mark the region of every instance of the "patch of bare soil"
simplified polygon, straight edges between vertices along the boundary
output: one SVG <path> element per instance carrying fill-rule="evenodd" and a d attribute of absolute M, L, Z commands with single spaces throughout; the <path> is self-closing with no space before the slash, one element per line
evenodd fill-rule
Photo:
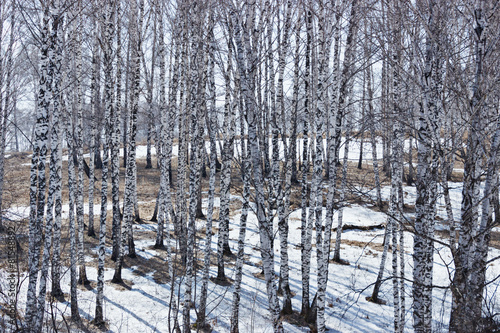
<path fill-rule="evenodd" d="M 281 316 L 282 320 L 287 322 L 293 325 L 301 327 L 308 327 L 312 328 L 309 323 L 307 323 L 304 317 L 298 312 L 293 310 L 292 314 L 288 314 L 284 315 Z"/>
<path fill-rule="evenodd" d="M 216 277 L 210 277 L 210 281 L 211 281 L 215 284 L 222 286 L 231 286 L 234 282 L 234 280 L 226 276 L 224 279 L 220 279 Z"/>
<path fill-rule="evenodd" d="M 109 280 L 105 281 L 105 283 L 106 285 L 114 288 L 115 289 L 120 291 L 131 290 L 134 284 L 133 282 L 129 280 L 123 279 L 123 282 L 121 283 L 114 283 Z"/>
<path fill-rule="evenodd" d="M 97 288 L 97 282 L 95 281 L 89 281 L 89 283 L 84 285 L 80 284 L 77 285 L 78 289 L 85 291 L 94 290 Z"/>
<path fill-rule="evenodd" d="M 490 246 L 496 248 L 496 249 L 500 249 L 500 232 L 496 232 L 496 231 L 491 233 L 490 244 Z"/>
<path fill-rule="evenodd" d="M 381 243 L 369 242 L 365 242 L 353 240 L 348 240 L 342 239 L 341 244 L 343 245 L 354 246 L 362 248 L 370 248 L 376 251 L 378 251 L 382 252 L 383 250 L 383 244 Z M 335 244 L 335 240 L 332 240 L 331 245 L 332 243 L 332 248 Z M 366 252 L 368 253 L 365 254 L 371 254 L 375 256 L 373 252 L 371 253 Z"/>

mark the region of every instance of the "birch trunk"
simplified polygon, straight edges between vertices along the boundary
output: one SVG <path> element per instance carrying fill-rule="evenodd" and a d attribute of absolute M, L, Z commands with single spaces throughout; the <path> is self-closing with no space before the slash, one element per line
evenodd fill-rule
<path fill-rule="evenodd" d="M 438 56 L 436 52 L 435 37 L 439 33 L 437 29 L 438 15 L 436 8 L 436 2 L 432 1 L 429 5 L 429 28 L 426 40 L 425 67 L 424 71 L 423 84 L 424 95 L 423 104 L 420 109 L 418 129 L 418 162 L 416 180 L 417 191 L 415 225 L 414 248 L 413 292 L 414 304 L 414 328 L 416 332 L 427 332 L 432 330 L 432 281 L 434 245 L 433 240 L 435 220 L 435 212 L 437 185 L 437 167 L 438 157 L 437 152 L 433 152 L 433 148 L 439 144 L 438 110 L 436 73 L 439 63 Z"/>
<path fill-rule="evenodd" d="M 82 6 L 81 1 L 78 1 L 75 9 L 77 12 L 73 15 L 77 17 L 74 29 L 75 39 L 75 67 L 76 113 L 76 140 L 75 140 L 78 171 L 76 181 L 76 215 L 78 230 L 78 238 L 77 242 L 78 248 L 79 276 L 78 283 L 83 285 L 90 283 L 87 278 L 86 273 L 84 251 L 84 209 L 83 194 L 84 190 L 83 141 L 82 133 L 83 129 L 83 100 L 82 77 L 82 47 L 81 43 L 82 27 L 82 19 L 80 13 Z"/>
<path fill-rule="evenodd" d="M 48 56 L 50 43 L 49 34 L 50 29 L 49 24 L 50 19 L 48 6 L 45 6 L 42 21 L 40 59 L 39 84 L 39 89 L 37 99 L 37 107 L 35 131 L 35 139 L 33 143 L 33 150 L 30 174 L 30 219 L 29 227 L 28 280 L 27 303 L 26 305 L 25 326 L 28 329 L 35 326 L 36 316 L 38 306 L 37 304 L 36 289 L 40 264 L 40 254 L 42 238 L 42 230 L 44 218 L 45 204 L 46 179 L 45 172 L 45 165 L 47 153 L 47 146 L 49 127 L 49 112 L 51 93 L 51 79 L 48 74 L 49 58 Z"/>
<path fill-rule="evenodd" d="M 331 160 L 329 162 L 329 185 L 327 197 L 326 218 L 324 229 L 324 233 L 321 256 L 318 260 L 318 285 L 317 302 L 318 306 L 317 319 L 317 326 L 318 332 L 322 332 L 326 331 L 324 314 L 325 298 L 324 300 L 328 279 L 328 272 L 330 245 L 333 220 L 334 201 L 336 188 L 337 172 L 337 163 L 339 159 L 339 153 L 341 138 L 342 121 L 345 115 L 346 99 L 352 85 L 352 73 L 354 73 L 354 56 L 356 49 L 356 42 L 358 27 L 357 0 L 351 2 L 351 8 L 349 16 L 349 22 L 343 66 L 341 74 L 338 78 L 339 82 L 338 100 L 332 105 L 338 108 L 335 117 L 333 110 L 329 110 L 330 124 L 334 124 L 331 128 L 329 134 L 329 156 Z M 323 226 L 320 225 L 318 232 Z"/>
<path fill-rule="evenodd" d="M 206 218 L 206 231 L 204 255 L 204 261 L 202 283 L 200 295 L 200 302 L 197 321 L 197 327 L 202 328 L 207 327 L 206 318 L 206 311 L 208 288 L 209 273 L 211 252 L 213 217 L 215 191 L 216 163 L 217 156 L 216 147 L 216 131 L 217 125 L 216 102 L 215 67 L 215 57 L 216 43 L 213 29 L 215 25 L 214 18 L 214 13 L 211 11 L 209 15 L 208 38 L 208 66 L 207 70 L 208 86 L 208 98 L 210 107 L 205 117 L 210 141 L 210 165 L 208 197 L 208 206 Z"/>
<path fill-rule="evenodd" d="M 245 140 L 240 140 L 241 146 L 242 163 L 241 174 L 243 182 L 243 199 L 242 210 L 240 218 L 240 226 L 238 240 L 238 248 L 235 271 L 236 269 L 235 277 L 232 308 L 231 312 L 230 329 L 231 333 L 239 333 L 239 309 L 241 294 L 242 271 L 245 253 L 244 252 L 245 243 L 246 227 L 250 202 L 250 186 L 249 171 L 251 167 L 250 162 L 249 155 L 246 148 Z M 241 127 L 241 138 L 245 138 L 245 132 L 243 127 Z"/>
<path fill-rule="evenodd" d="M 261 254 L 262 258 L 270 311 L 272 316 L 273 328 L 275 332 L 282 332 L 283 328 L 279 318 L 279 306 L 274 279 L 274 261 L 271 244 L 273 239 L 272 225 L 269 225 L 269 221 L 266 215 L 261 160 L 261 154 L 257 135 L 255 91 L 254 80 L 256 60 L 253 52 L 250 46 L 249 33 L 253 29 L 252 25 L 252 20 L 246 20 L 250 27 L 244 27 L 242 34 L 241 20 L 236 9 L 231 6 L 231 18 L 233 22 L 235 43 L 237 52 L 236 53 L 237 65 L 241 80 L 241 92 L 245 101 L 246 111 L 246 118 L 248 126 L 248 140 L 252 162 L 252 167 L 256 196 L 257 214 L 257 218 L 259 222 L 259 231 L 261 247 Z M 247 17 L 253 17 L 255 7 L 255 3 L 251 3 L 248 7 Z"/>
<path fill-rule="evenodd" d="M 312 14 L 310 10 L 307 10 L 306 23 L 306 41 L 305 64 L 304 89 L 305 94 L 304 99 L 304 115 L 305 113 L 303 128 L 303 144 L 301 192 L 301 205 L 302 209 L 301 218 L 301 253 L 302 297 L 301 315 L 309 322 L 311 317 L 310 308 L 310 272 L 311 268 L 310 264 L 311 258 L 312 216 L 311 209 L 313 202 L 307 199 L 308 186 L 309 160 L 309 127 L 308 121 L 311 112 L 309 111 L 311 102 L 310 61 L 312 38 Z"/>
<path fill-rule="evenodd" d="M 192 292 L 194 273 L 194 266 L 195 230 L 195 226 L 197 202 L 197 195 L 200 185 L 201 154 L 201 150 L 204 146 L 203 131 L 201 124 L 203 115 L 202 112 L 203 106 L 199 96 L 205 95 L 205 83 L 202 78 L 205 69 L 203 64 L 202 43 L 200 35 L 203 27 L 203 12 L 201 12 L 199 7 L 196 7 L 193 17 L 191 17 L 193 26 L 190 37 L 191 47 L 189 75 L 189 100 L 188 98 L 191 120 L 191 147 L 189 165 L 189 217 L 187 231 L 187 242 L 185 284 L 183 315 L 183 332 L 190 332 L 190 316 L 191 306 L 193 302 L 192 296 Z"/>
<path fill-rule="evenodd" d="M 91 117 L 90 122 L 91 129 L 89 149 L 90 150 L 89 169 L 88 209 L 89 210 L 88 217 L 89 224 L 87 236 L 91 237 L 95 237 L 94 222 L 94 204 L 95 184 L 94 180 L 95 174 L 95 156 L 94 152 L 96 147 L 95 138 L 97 133 L 95 117 L 96 119 L 96 110 L 98 108 L 100 97 L 100 58 L 99 45 L 98 26 L 95 19 L 93 23 L 94 33 L 94 39 L 92 60 L 91 79 L 90 93 L 91 97 L 90 114 Z"/>
<path fill-rule="evenodd" d="M 44 247 L 39 286 L 38 304 L 37 315 L 33 328 L 34 332 L 40 332 L 42 329 L 45 310 L 45 305 L 46 289 L 53 236 L 54 210 L 55 204 L 55 220 L 57 218 L 60 226 L 61 210 L 61 172 L 59 160 L 60 158 L 60 148 L 62 140 L 60 133 L 60 123 L 59 125 L 60 112 L 59 108 L 62 48 L 62 39 L 60 35 L 62 28 L 62 13 L 59 4 L 56 9 L 56 14 L 52 16 L 52 29 L 50 39 L 48 75 L 52 84 L 50 88 L 52 92 L 51 100 L 53 105 L 52 110 L 52 118 L 50 144 L 51 145 L 50 164 L 49 189 L 47 197 L 47 206 Z"/>
<path fill-rule="evenodd" d="M 343 212 L 345 196 L 345 191 L 347 180 L 348 157 L 349 151 L 349 146 L 351 138 L 352 124 L 352 120 L 350 117 L 347 121 L 344 148 L 344 156 L 342 166 L 342 175 L 340 192 L 340 196 L 339 200 L 340 206 L 338 210 L 338 221 L 336 235 L 335 247 L 333 260 L 339 263 L 348 264 L 348 262 L 341 260 L 340 255 L 340 249 L 342 232 L 343 224 Z"/>
<path fill-rule="evenodd" d="M 227 68 L 225 72 L 225 83 L 226 87 L 224 113 L 224 122 L 223 126 L 225 133 L 221 159 L 222 161 L 220 187 L 220 202 L 219 227 L 217 249 L 217 263 L 218 269 L 217 278 L 220 282 L 226 280 L 224 268 L 224 254 L 231 254 L 228 243 L 229 227 L 229 207 L 231 167 L 234 151 L 234 137 L 235 117 L 234 110 L 238 101 L 239 77 L 235 74 L 235 89 L 231 89 L 231 73 L 233 72 L 232 63 L 233 51 L 232 44 L 228 41 L 228 51 Z M 233 104 L 231 101 L 231 91 L 233 90 Z"/>
<path fill-rule="evenodd" d="M 68 177 L 69 199 L 69 226 L 70 248 L 70 288 L 71 310 L 71 319 L 79 323 L 80 319 L 78 304 L 77 291 L 77 284 L 78 280 L 77 271 L 77 262 L 78 258 L 77 247 L 78 242 L 77 237 L 77 232 L 75 224 L 75 204 L 76 180 L 74 160 L 72 157 L 75 152 L 75 145 L 72 132 L 73 128 L 70 111 L 66 116 L 66 137 L 68 148 Z"/>
<path fill-rule="evenodd" d="M 284 176 L 277 177 L 278 180 L 284 178 L 284 182 L 280 185 L 278 197 L 278 221 L 280 240 L 280 276 L 278 289 L 283 295 L 283 314 L 292 314 L 291 293 L 289 283 L 288 243 L 288 220 L 291 185 L 291 168 L 290 151 L 286 139 L 287 135 L 286 116 L 283 81 L 287 55 L 289 46 L 289 37 L 291 24 L 292 6 L 292 2 L 287 0 L 281 41 L 279 40 L 278 80 L 277 91 L 278 113 L 281 117 L 282 128 L 281 135 L 281 140 L 284 148 L 285 160 L 284 170 L 282 173 Z M 279 171 L 280 158 L 278 154 L 278 162 L 277 166 Z"/>
<path fill-rule="evenodd" d="M 53 243 L 53 251 L 51 261 L 51 276 L 52 282 L 51 291 L 51 295 L 60 300 L 64 297 L 60 286 L 61 270 L 61 222 L 62 200 L 61 196 L 62 178 L 62 147 L 63 133 L 60 122 L 65 111 L 63 107 L 61 91 L 62 81 L 63 76 L 62 70 L 64 35 L 59 30 L 55 31 L 53 29 L 51 38 L 58 37 L 53 41 L 55 50 L 54 61 L 56 62 L 51 66 L 54 66 L 53 102 L 53 118 L 51 143 L 51 160 L 57 170 L 54 179 L 55 192 L 54 205 Z M 59 11 L 57 26 L 58 29 L 62 29 L 63 21 L 63 17 Z M 59 143 L 54 147 L 53 140 Z M 52 159 L 54 153 L 54 162 Z M 58 113 L 58 117 L 54 116 Z"/>
<path fill-rule="evenodd" d="M 485 284 L 485 274 L 489 240 L 492 225 L 490 204 L 491 184 L 496 170 L 498 143 L 498 126 L 494 136 L 491 150 L 492 154 L 489 159 L 486 169 L 486 177 L 482 207 L 481 218 L 478 212 L 480 187 L 482 171 L 481 160 L 482 132 L 485 126 L 482 116 L 484 112 L 483 68 L 486 53 L 487 23 L 488 14 L 484 0 L 475 1 L 473 16 L 474 28 L 473 34 L 474 42 L 474 79 L 472 87 L 472 95 L 469 114 L 471 115 L 470 124 L 468 129 L 467 150 L 464 163 L 464 177 L 462 194 L 461 223 L 456 254 L 454 260 L 456 269 L 452 284 L 452 309 L 450 319 L 450 332 L 472 332 L 478 330 L 482 314 L 482 301 Z"/>
<path fill-rule="evenodd" d="M 116 261 L 120 254 L 120 250 L 122 239 L 122 213 L 120 207 L 119 189 L 120 175 L 120 163 L 119 159 L 120 137 L 120 115 L 122 112 L 122 93 L 121 89 L 122 83 L 122 58 L 121 27 L 120 20 L 121 14 L 120 1 L 116 1 L 114 4 L 116 8 L 114 13 L 108 15 L 115 15 L 116 21 L 116 29 L 110 29 L 108 39 L 116 32 L 116 61 L 117 65 L 116 78 L 116 95 L 115 106 L 112 108 L 108 106 L 112 115 L 110 148 L 111 164 L 112 210 L 113 215 L 112 226 L 112 234 L 113 246 L 111 259 Z M 107 66 L 111 66 L 109 70 L 111 71 L 108 75 L 112 78 L 112 62 Z M 110 43 L 108 52 L 112 52 Z M 126 152 L 126 143 L 124 146 L 124 155 Z M 109 24 L 114 23 L 112 20 Z"/>

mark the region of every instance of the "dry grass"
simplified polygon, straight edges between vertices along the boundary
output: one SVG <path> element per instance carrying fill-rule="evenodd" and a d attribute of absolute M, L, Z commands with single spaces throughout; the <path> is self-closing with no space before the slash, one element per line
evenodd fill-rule
<path fill-rule="evenodd" d="M 28 153 L 10 153 L 10 157 L 6 159 L 5 174 L 4 207 L 29 206 L 29 178 L 31 158 Z M 137 191 L 141 217 L 145 223 L 153 223 L 148 221 L 154 213 L 155 201 L 158 192 L 160 176 L 155 157 L 152 158 L 153 169 L 145 169 L 146 163 L 145 159 L 137 159 Z M 373 187 L 374 181 L 373 167 L 368 163 L 363 163 L 363 169 L 358 169 L 356 162 L 348 162 L 347 197 L 348 204 L 358 203 L 363 204 L 367 203 L 368 197 L 363 189 Z M 135 267 L 134 274 L 145 276 L 150 273 L 157 284 L 167 283 L 170 279 L 165 262 L 167 252 L 163 249 L 155 249 L 157 254 L 147 260 L 140 256 L 133 258 L 126 257 L 123 267 Z M 342 240 L 342 246 L 354 246 L 367 249 L 366 255 L 378 256 L 374 251 L 384 251 L 381 243 L 369 243 L 351 240 Z M 61 245 L 63 265 L 69 266 L 69 243 L 68 222 L 63 220 Z M 98 240 L 87 236 L 85 231 L 85 253 L 95 259 L 87 262 L 88 267 L 97 267 L 97 255 L 90 249 L 95 249 L 98 244 Z M 243 188 L 239 167 L 235 166 L 232 171 L 231 194 L 241 196 Z M 291 210 L 301 208 L 301 184 L 293 184 L 290 201 Z M 28 235 L 28 220 L 16 222 L 5 222 L 6 226 L 14 226 L 17 235 Z M 68 203 L 67 162 L 63 162 L 63 176 L 62 197 L 64 203 Z M 155 233 L 151 231 L 136 232 L 134 236 L 136 240 L 151 240 L 151 248 L 155 241 Z M 180 258 L 176 253 L 177 249 L 173 248 L 175 275 L 182 275 L 184 271 Z M 106 247 L 111 248 L 113 243 L 110 238 L 112 225 L 112 214 L 108 212 L 106 224 L 107 234 Z M 6 242 L 0 242 L 0 268 L 5 268 L 7 255 Z M 25 236 L 18 237 L 21 248 L 20 256 L 26 257 L 29 239 Z M 492 232 L 490 246 L 500 249 L 500 232 Z M 178 163 L 176 156 L 172 160 L 172 176 L 174 185 L 178 183 L 177 167 Z M 238 200 L 232 200 L 230 206 L 230 213 L 232 217 L 241 207 L 242 203 Z M 123 198 L 125 169 L 120 167 L 120 197 Z M 203 252 L 197 247 L 195 254 L 197 270 L 203 261 Z M 95 203 L 100 203 L 100 183 L 98 180 L 94 195 Z M 218 231 L 216 222 L 219 214 L 219 209 L 215 207 L 213 235 Z M 132 283 L 128 280 L 122 285 L 116 285 L 106 282 L 116 288 L 130 288 Z M 459 172 L 453 172 L 452 181 L 460 181 L 464 175 Z M 107 255 L 104 265 L 109 268 L 113 268 L 115 264 Z M 389 185 L 389 178 L 381 171 L 381 177 L 382 185 Z M 208 191 L 208 178 L 204 178 L 201 182 L 203 192 Z M 21 271 L 27 271 L 27 260 L 19 261 Z M 220 193 L 220 173 L 217 172 L 216 193 Z M 205 228 L 198 231 L 197 239 L 205 239 Z M 233 265 L 234 257 L 225 256 L 226 265 Z M 96 230 L 99 223 L 99 211 L 94 211 Z M 217 265 L 215 253 L 210 259 L 212 265 Z M 406 212 L 414 211 L 414 206 L 407 205 Z M 100 179 L 102 170 L 96 170 L 96 178 Z M 85 188 L 88 188 L 88 180 L 85 176 Z M 95 287 L 95 282 L 91 281 L 90 289 Z M 111 202 L 111 194 L 109 193 L 107 202 Z M 88 216 L 84 215 L 85 223 L 88 223 Z M 377 210 L 386 211 L 386 206 L 381 209 L 373 208 Z M 458 161 L 456 168 L 462 167 Z M 301 176 L 300 170 L 298 176 L 299 180 Z M 339 165 L 339 172 L 343 168 Z M 336 242 L 332 239 L 332 246 Z M 48 168 L 46 174 L 48 181 Z M 338 187 L 341 180 L 339 176 Z M 147 248 L 142 251 L 152 250 Z"/>

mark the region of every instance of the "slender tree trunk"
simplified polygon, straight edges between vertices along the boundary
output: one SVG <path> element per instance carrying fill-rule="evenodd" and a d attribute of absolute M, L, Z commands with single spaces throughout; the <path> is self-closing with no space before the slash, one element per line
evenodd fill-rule
<path fill-rule="evenodd" d="M 86 274 L 84 251 L 84 209 L 83 194 L 84 190 L 83 141 L 83 100 L 82 77 L 82 47 L 81 43 L 82 25 L 82 19 L 80 13 L 82 5 L 78 0 L 75 10 L 78 11 L 73 15 L 77 17 L 74 28 L 75 40 L 75 68 L 76 102 L 76 126 L 75 141 L 78 171 L 76 181 L 76 215 L 78 231 L 77 232 L 78 237 L 77 241 L 78 247 L 79 277 L 78 284 L 89 284 Z"/>
<path fill-rule="evenodd" d="M 53 116 L 52 133 L 53 138 L 57 134 L 59 141 L 56 151 L 52 150 L 50 155 L 55 154 L 55 161 L 53 162 L 57 171 L 57 175 L 54 179 L 55 190 L 54 209 L 53 240 L 53 252 L 51 262 L 51 276 L 52 280 L 51 295 L 59 300 L 63 299 L 63 293 L 60 286 L 61 270 L 61 223 L 62 201 L 61 195 L 62 177 L 62 146 L 64 123 L 59 123 L 65 119 L 63 117 L 65 113 L 64 104 L 62 101 L 62 96 L 61 89 L 63 77 L 62 69 L 63 53 L 64 35 L 57 31 L 57 35 L 53 29 L 52 37 L 58 36 L 55 41 L 54 73 L 53 98 L 54 103 L 53 110 L 55 116 L 58 112 L 60 117 Z M 62 30 L 63 17 L 59 12 L 57 28 Z M 55 125 L 57 119 L 59 124 Z"/>
<path fill-rule="evenodd" d="M 206 115 L 206 124 L 208 131 L 210 142 L 210 165 L 208 199 L 208 205 L 206 223 L 206 231 L 204 255 L 204 261 L 201 292 L 200 293 L 200 302 L 197 321 L 197 327 L 202 328 L 207 327 L 206 318 L 206 311 L 208 288 L 209 273 L 211 252 L 212 234 L 213 217 L 215 190 L 216 164 L 217 155 L 216 150 L 216 129 L 217 125 L 216 102 L 215 69 L 215 48 L 216 50 L 215 38 L 213 29 L 215 25 L 214 18 L 214 13 L 212 10 L 209 15 L 208 50 L 208 69 L 207 67 L 209 109 Z"/>
<path fill-rule="evenodd" d="M 347 179 L 348 158 L 349 150 L 349 146 L 351 138 L 352 124 L 352 119 L 348 119 L 346 130 L 344 148 L 344 153 L 342 169 L 342 175 L 339 201 L 340 205 L 338 209 L 338 221 L 336 235 L 336 240 L 333 260 L 339 263 L 348 263 L 341 260 L 340 255 L 340 249 L 342 232 L 343 224 L 343 212 Z"/>
<path fill-rule="evenodd" d="M 486 262 L 491 228 L 493 224 L 490 205 L 491 183 L 496 172 L 497 155 L 499 135 L 498 121 L 491 148 L 492 154 L 488 160 L 486 168 L 486 177 L 480 219 L 478 209 L 480 201 L 480 188 L 482 171 L 481 160 L 482 132 L 485 126 L 482 116 L 485 112 L 483 83 L 484 77 L 483 69 L 486 52 L 486 39 L 488 34 L 484 31 L 488 26 L 487 22 L 488 14 L 484 0 L 479 0 L 475 3 L 473 15 L 474 29 L 473 33 L 475 70 L 470 105 L 470 113 L 471 117 L 468 130 L 467 149 L 464 164 L 464 177 L 462 194 L 461 223 L 459 231 L 458 245 L 454 259 L 456 269 L 452 284 L 452 307 L 450 319 L 450 332 L 474 332 L 478 330 L 482 314 L 482 306 L 485 281 Z"/>
<path fill-rule="evenodd" d="M 241 147 L 241 151 L 243 162 L 241 172 L 243 183 L 243 199 L 242 212 L 240 218 L 240 226 L 238 240 L 238 248 L 235 271 L 236 270 L 234 286 L 233 299 L 230 324 L 231 323 L 230 333 L 239 333 L 239 309 L 241 294 L 241 285 L 243 273 L 242 272 L 244 257 L 245 238 L 246 232 L 246 226 L 250 202 L 250 179 L 249 171 L 251 167 L 250 162 L 249 155 L 246 148 L 245 141 L 246 140 L 240 139 Z M 242 126 L 240 138 L 244 138 L 244 129 Z"/>
<path fill-rule="evenodd" d="M 44 9 L 41 34 L 40 64 L 39 79 L 39 89 L 37 99 L 35 134 L 30 174 L 30 213 L 29 236 L 28 273 L 28 284 L 27 299 L 25 319 L 25 327 L 28 329 L 35 327 L 37 310 L 38 306 L 37 304 L 36 289 L 40 264 L 40 254 L 42 238 L 42 230 L 44 218 L 45 204 L 46 179 L 45 172 L 45 165 L 47 153 L 47 146 L 49 127 L 49 115 L 51 88 L 51 79 L 48 72 L 49 60 L 48 56 L 50 43 L 49 36 L 49 9 L 47 5 Z"/>
<path fill-rule="evenodd" d="M 304 94 L 305 92 L 304 100 L 303 149 L 301 191 L 301 205 L 302 209 L 301 218 L 301 253 L 302 295 L 301 315 L 308 321 L 311 316 L 310 311 L 310 274 L 311 266 L 310 264 L 311 258 L 312 216 L 311 209 L 313 202 L 307 200 L 308 187 L 309 159 L 309 127 L 308 121 L 310 112 L 311 98 L 310 59 L 312 39 L 312 14 L 310 10 L 307 10 L 306 23 L 306 29 L 307 33 L 305 59 Z"/>
<path fill-rule="evenodd" d="M 204 70 L 201 35 L 203 24 L 201 20 L 204 16 L 199 7 L 197 7 L 191 18 L 192 22 L 192 29 L 190 37 L 191 46 L 189 76 L 185 77 L 189 80 L 189 104 L 191 120 L 191 145 L 189 165 L 189 217 L 187 229 L 187 241 L 186 262 L 185 285 L 183 315 L 183 332 L 190 332 L 190 313 L 193 302 L 192 295 L 192 286 L 194 277 L 194 265 L 195 231 L 195 227 L 197 200 L 197 195 L 200 185 L 201 150 L 204 146 L 203 133 L 203 129 L 201 125 L 203 115 L 202 111 L 203 107 L 200 97 L 205 95 L 205 90 L 206 82 L 202 79 Z"/>
<path fill-rule="evenodd" d="M 224 269 L 224 254 L 231 254 L 228 242 L 225 245 L 225 240 L 228 239 L 229 231 L 229 216 L 231 172 L 232 162 L 234 151 L 234 136 L 235 119 L 234 110 L 237 104 L 239 89 L 239 76 L 235 74 L 235 86 L 231 103 L 231 74 L 233 70 L 232 65 L 232 58 L 233 50 L 230 42 L 228 45 L 228 53 L 227 68 L 225 72 L 226 92 L 225 97 L 224 122 L 223 127 L 225 130 L 224 144 L 221 157 L 222 163 L 221 173 L 220 199 L 219 227 L 217 249 L 217 261 L 218 269 L 217 280 L 222 281 L 226 280 Z"/>
<path fill-rule="evenodd" d="M 73 321 L 80 322 L 77 293 L 77 284 L 78 280 L 77 273 L 77 246 L 78 242 L 77 237 L 77 232 L 75 224 L 75 203 L 76 181 L 74 161 L 71 157 L 75 152 L 75 144 L 73 139 L 71 114 L 69 112 L 66 116 L 66 137 L 68 148 L 68 176 L 69 198 L 69 226 L 70 248 L 70 287 L 71 309 L 71 317 Z"/>
<path fill-rule="evenodd" d="M 104 98 L 105 106 L 104 119 L 105 123 L 104 130 L 105 138 L 103 146 L 103 162 L 101 192 L 101 205 L 99 234 L 98 257 L 97 287 L 95 317 L 94 321 L 97 326 L 104 326 L 103 308 L 104 294 L 104 275 L 105 253 L 106 230 L 107 208 L 108 182 L 109 162 L 108 158 L 109 154 L 109 142 L 112 141 L 111 136 L 115 136 L 114 140 L 118 139 L 113 131 L 113 121 L 116 120 L 119 110 L 113 108 L 114 98 L 114 92 L 112 72 L 112 68 L 113 64 L 112 59 L 112 49 L 114 30 L 114 14 L 118 14 L 118 10 L 113 12 L 114 0 L 107 0 L 104 15 L 104 22 L 102 22 L 101 31 L 104 35 L 103 42 L 104 73 L 105 85 Z M 113 224 L 115 217 L 113 208 Z M 112 170 L 113 178 L 116 176 Z M 115 194 L 113 192 L 113 202 Z M 117 161 L 111 161 L 112 164 Z M 117 96 L 120 94 L 118 90 Z M 117 156 L 112 157 L 117 158 Z"/>
<path fill-rule="evenodd" d="M 91 100 L 91 120 L 90 118 L 91 125 L 90 144 L 89 149 L 90 149 L 89 172 L 89 185 L 88 204 L 89 214 L 88 212 L 89 224 L 87 236 L 95 237 L 94 222 L 94 200 L 95 184 L 94 180 L 95 174 L 95 156 L 93 153 L 95 150 L 95 138 L 97 133 L 95 120 L 97 105 L 99 104 L 100 96 L 100 61 L 99 44 L 97 24 L 95 20 L 93 23 L 95 31 L 94 32 L 94 40 L 92 61 L 91 84 L 90 90 Z"/>
<path fill-rule="evenodd" d="M 120 115 L 122 112 L 122 93 L 121 89 L 122 83 L 122 58 L 121 51 L 122 45 L 121 40 L 120 7 L 120 3 L 118 0 L 115 4 L 116 8 L 115 12 L 116 24 L 116 30 L 110 30 L 108 38 L 116 32 L 116 61 L 117 65 L 116 78 L 116 98 L 114 108 L 108 106 L 112 117 L 111 128 L 111 135 L 110 147 L 111 163 L 112 211 L 113 215 L 112 226 L 112 234 L 113 246 L 111 259 L 116 261 L 120 254 L 122 238 L 122 213 L 120 207 L 119 189 L 120 175 L 120 163 L 119 159 L 120 137 Z M 109 63 L 110 69 L 109 77 L 112 78 L 112 63 Z M 124 144 L 124 154 L 126 152 Z M 116 269 L 121 271 L 121 268 Z M 111 52 L 111 49 L 107 51 Z"/>
<path fill-rule="evenodd" d="M 49 63 L 48 76 L 53 78 L 51 87 L 52 93 L 51 99 L 53 104 L 52 111 L 52 121 L 50 142 L 51 146 L 49 189 L 47 199 L 47 213 L 45 229 L 45 236 L 39 288 L 37 316 L 33 330 L 36 332 L 41 332 L 45 310 L 46 289 L 53 236 L 53 224 L 55 219 L 57 219 L 60 227 L 61 211 L 61 179 L 60 148 L 62 141 L 59 121 L 61 112 L 59 107 L 61 70 L 62 50 L 62 38 L 60 34 L 62 30 L 62 18 L 61 9 L 58 4 L 56 9 L 57 13 L 52 16 L 52 29 L 50 38 Z M 55 206 L 55 217 L 54 219 L 54 204 Z"/>
<path fill-rule="evenodd" d="M 246 118 L 248 126 L 248 142 L 250 146 L 250 152 L 252 160 L 252 167 L 256 196 L 257 214 L 257 218 L 259 222 L 259 231 L 261 247 L 261 253 L 263 264 L 270 311 L 272 316 L 273 328 L 275 332 L 283 332 L 283 328 L 279 318 L 279 306 L 274 279 L 274 260 L 271 243 L 273 238 L 272 225 L 269 225 L 269 220 L 266 216 L 261 157 L 256 127 L 256 104 L 254 92 L 255 88 L 254 84 L 256 59 L 250 44 L 249 34 L 253 28 L 251 19 L 246 23 L 251 26 L 244 27 L 242 34 L 241 22 L 235 7 L 232 7 L 230 12 L 234 28 L 234 35 L 237 52 L 237 65 L 241 80 L 241 93 L 245 100 L 246 112 Z M 247 7 L 249 18 L 253 18 L 255 7 L 255 2 Z"/>
<path fill-rule="evenodd" d="M 431 1 L 429 5 L 429 28 L 426 38 L 425 68 L 423 80 L 423 102 L 420 108 L 418 131 L 418 162 L 416 180 L 417 194 L 416 205 L 414 248 L 413 292 L 414 304 L 414 328 L 416 332 L 427 332 L 432 330 L 432 281 L 434 245 L 433 240 L 435 220 L 435 208 L 437 196 L 437 171 L 438 155 L 433 149 L 439 142 L 439 130 L 438 121 L 439 117 L 436 73 L 439 66 L 439 60 L 436 51 L 435 36 L 438 36 L 437 23 L 439 13 L 436 9 L 436 1 Z M 459 274 L 459 267 L 455 274 Z"/>

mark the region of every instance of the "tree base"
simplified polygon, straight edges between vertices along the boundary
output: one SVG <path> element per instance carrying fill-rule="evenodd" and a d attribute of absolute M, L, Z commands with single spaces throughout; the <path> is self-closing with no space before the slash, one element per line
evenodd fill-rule
<path fill-rule="evenodd" d="M 165 249 L 165 244 L 164 246 L 163 242 L 159 243 L 154 243 L 156 244 L 152 247 L 155 249 L 161 249 L 161 250 Z"/>
<path fill-rule="evenodd" d="M 334 258 L 329 261 L 332 263 L 333 263 L 341 265 L 350 265 L 349 261 L 339 258 Z"/>
<path fill-rule="evenodd" d="M 205 321 L 204 323 L 197 321 L 191 325 L 191 329 L 196 331 L 197 332 L 208 333 L 212 332 L 212 328 L 210 324 Z"/>
<path fill-rule="evenodd" d="M 387 303 L 387 302 L 379 298 L 378 297 L 374 298 L 371 296 L 369 297 L 364 298 L 369 302 L 376 303 L 374 304 L 386 305 Z"/>
<path fill-rule="evenodd" d="M 120 277 L 122 276 L 114 276 L 112 280 L 111 279 L 111 283 L 118 284 L 124 284 L 124 282 L 122 278 Z"/>
<path fill-rule="evenodd" d="M 223 249 L 223 255 L 226 256 L 230 257 L 234 256 L 231 250 L 231 249 L 228 244 L 224 244 Z"/>
<path fill-rule="evenodd" d="M 107 328 L 106 323 L 103 319 L 99 319 L 95 318 L 95 319 L 91 321 L 92 325 L 93 325 L 99 329 L 99 330 L 103 331 L 107 331 Z"/>
<path fill-rule="evenodd" d="M 84 266 L 82 267 L 80 267 L 80 272 L 78 282 L 79 285 L 87 286 L 90 285 L 90 281 L 88 279 L 86 274 L 86 270 Z"/>
<path fill-rule="evenodd" d="M 50 295 L 56 300 L 60 302 L 64 302 L 65 300 L 64 294 L 61 289 L 60 286 L 56 287 L 53 286 Z"/>
<path fill-rule="evenodd" d="M 223 278 L 217 277 L 215 278 L 210 278 L 211 281 L 216 284 L 222 286 L 231 286 L 233 282 L 233 281 L 226 277 L 221 277 Z"/>

